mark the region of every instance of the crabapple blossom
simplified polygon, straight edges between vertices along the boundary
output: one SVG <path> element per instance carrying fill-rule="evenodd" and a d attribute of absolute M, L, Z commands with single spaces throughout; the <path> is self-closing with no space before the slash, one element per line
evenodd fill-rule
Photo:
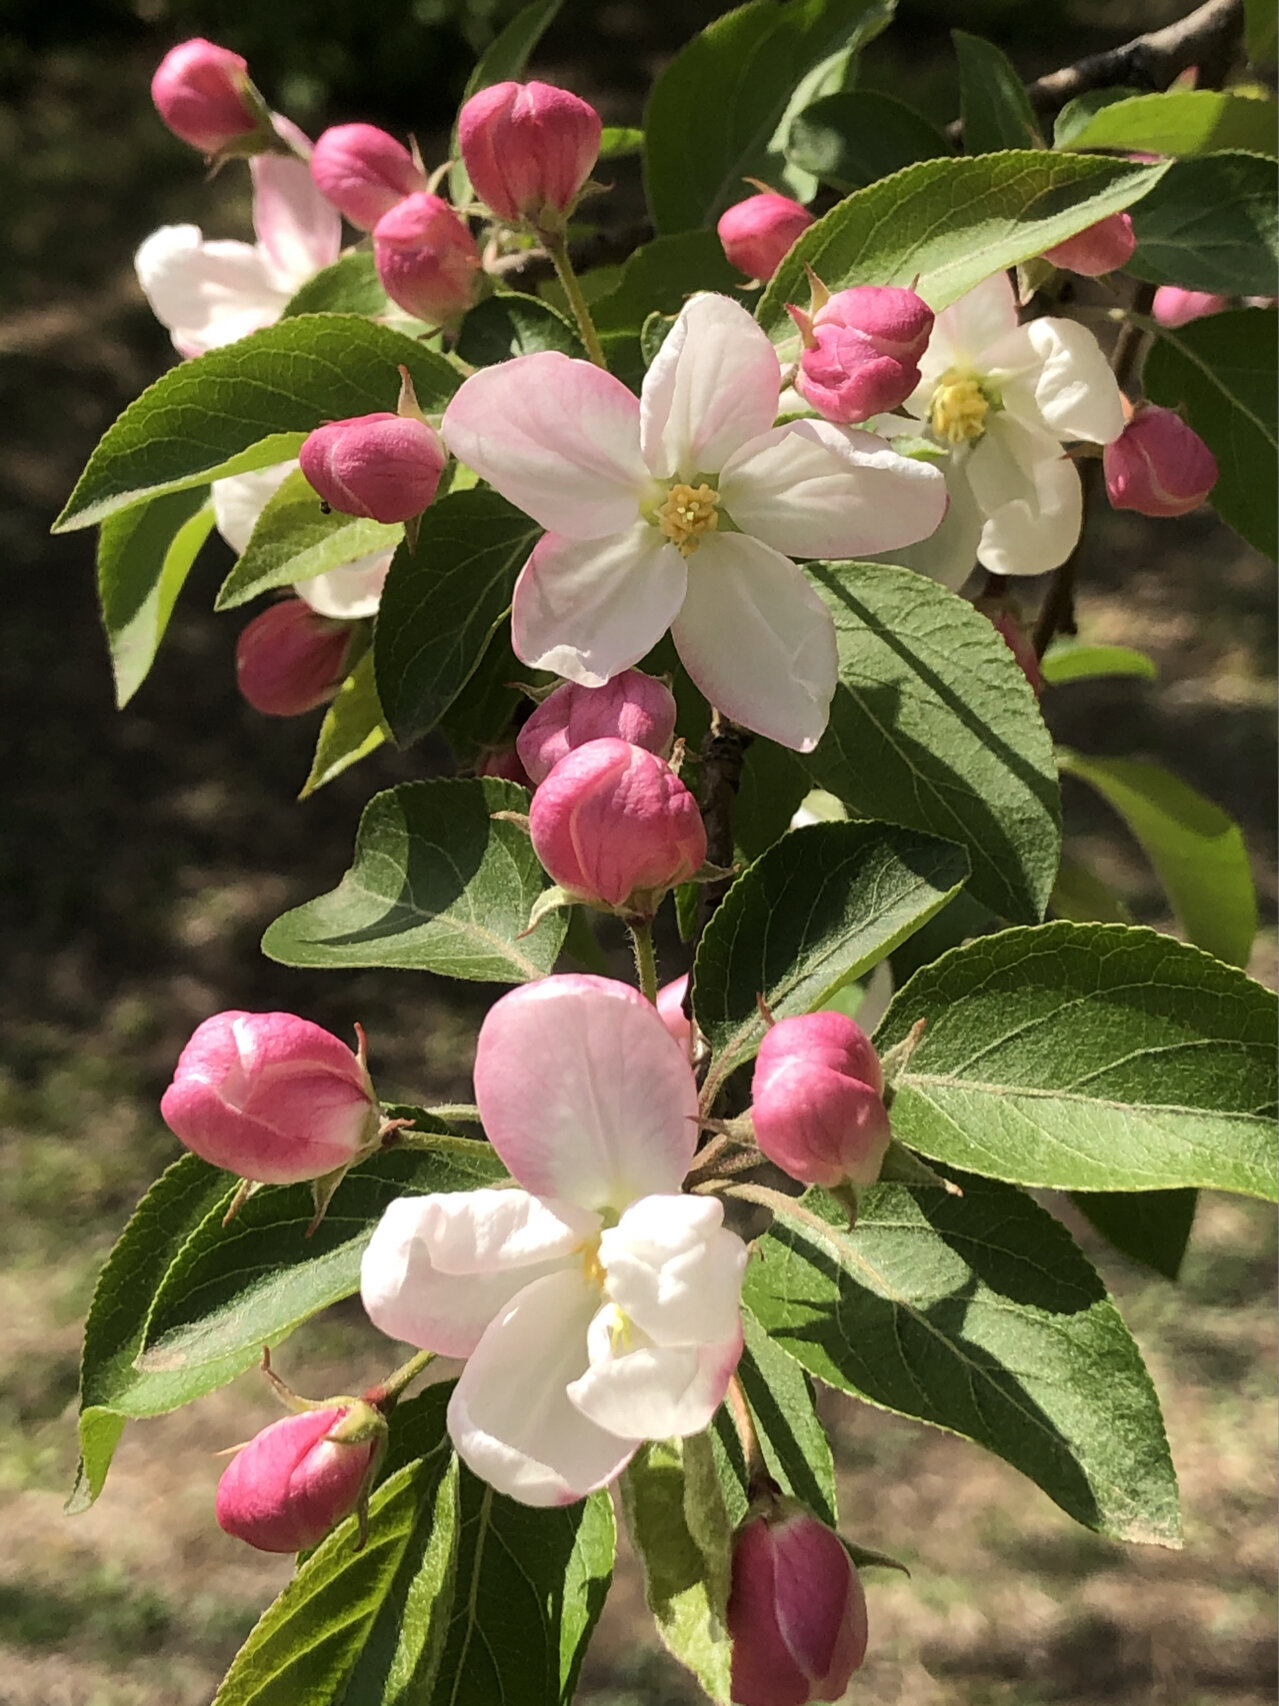
<path fill-rule="evenodd" d="M 358 1403 L 310 1409 L 283 1418 L 262 1430 L 238 1451 L 218 1482 L 215 1516 L 226 1533 L 266 1552 L 291 1553 L 316 1545 L 358 1503 L 386 1431 L 385 1424 L 369 1404 Z"/>
<path fill-rule="evenodd" d="M 1118 438 L 1104 449 L 1104 471 L 1107 493 L 1112 507 L 1158 517 L 1175 517 L 1191 512 L 1206 499 L 1217 482 L 1219 470 L 1216 458 L 1200 436 L 1173 410 L 1147 404 L 1139 407 Z"/>
<path fill-rule="evenodd" d="M 639 992 L 609 978 L 551 976 L 508 993 L 490 1009 L 479 1034 L 474 1087 L 482 1125 L 517 1187 L 401 1198 L 388 1207 L 367 1248 L 362 1263 L 362 1299 L 373 1323 L 393 1338 L 467 1360 L 448 1407 L 448 1431 L 462 1460 L 499 1491 L 530 1505 L 568 1504 L 615 1479 L 643 1440 L 695 1434 L 706 1427 L 723 1397 L 742 1350 L 740 1291 L 747 1249 L 724 1225 L 719 1200 L 679 1194 L 697 1141 L 697 1091 L 687 1056 Z"/>
<path fill-rule="evenodd" d="M 638 670 L 628 668 L 600 687 L 585 687 L 571 681 L 562 683 L 531 713 L 517 737 L 517 747 L 529 777 L 535 784 L 541 782 L 568 752 L 592 740 L 613 737 L 666 757 L 670 752 L 676 720 L 676 701 L 665 683 Z"/>
<path fill-rule="evenodd" d="M 527 219 L 537 228 L 561 229 L 598 158 L 602 131 L 601 117 L 589 103 L 561 88 L 533 80 L 523 84 L 509 80 L 481 90 L 464 103 L 458 118 L 458 140 L 462 161 L 478 196 L 498 218 L 512 224 Z"/>
<path fill-rule="evenodd" d="M 164 56 L 152 78 L 151 97 L 165 125 L 179 138 L 206 155 L 215 155 L 232 143 L 259 130 L 260 117 L 246 96 L 250 87 L 247 63 L 241 55 L 198 36 L 177 45 Z"/>
<path fill-rule="evenodd" d="M 844 424 L 861 423 L 882 412 L 894 410 L 915 390 L 920 378 L 918 363 L 928 345 L 934 322 L 933 310 L 913 291 L 891 287 L 860 286 L 831 295 L 809 314 L 793 306 L 788 309 L 800 329 L 804 345 L 795 384 L 801 396 L 826 419 Z"/>
<path fill-rule="evenodd" d="M 404 197 L 379 219 L 372 232 L 377 272 L 388 297 L 406 312 L 434 325 L 450 323 L 472 305 L 479 281 L 480 253 L 470 230 L 455 210 L 439 196 L 424 191 Z"/>
<path fill-rule="evenodd" d="M 803 752 L 814 748 L 825 727 L 838 673 L 834 628 L 829 611 L 792 557 L 852 557 L 922 538 L 936 527 L 945 509 L 944 482 L 935 469 L 900 456 L 873 435 L 806 418 L 776 427 L 781 371 L 773 345 L 744 308 L 722 295 L 699 294 L 687 302 L 645 376 L 638 400 L 619 380 L 588 362 L 546 351 L 488 367 L 467 379 L 448 406 L 441 429 L 450 450 L 548 530 L 522 569 L 513 595 L 512 640 L 517 657 L 585 686 L 599 687 L 643 657 L 669 628 L 688 674 L 713 705 L 735 722 Z"/>
<path fill-rule="evenodd" d="M 422 513 L 434 498 L 447 458 L 438 433 L 422 419 L 384 411 L 325 424 L 309 434 L 298 452 L 303 475 L 325 503 L 340 513 L 391 524 L 405 522 Z"/>
<path fill-rule="evenodd" d="M 1157 323 L 1169 329 L 1174 329 L 1199 318 L 1214 315 L 1228 309 L 1231 299 L 1224 295 L 1184 289 L 1173 285 L 1159 286 L 1154 295 L 1151 312 Z"/>
<path fill-rule="evenodd" d="M 388 133 L 372 125 L 355 123 L 331 127 L 323 132 L 316 143 L 310 159 L 310 171 L 317 186 L 328 201 L 355 226 L 368 231 L 405 196 L 427 190 L 427 178 L 407 148 Z"/>
<path fill-rule="evenodd" d="M 813 216 L 798 202 L 772 191 L 763 191 L 735 204 L 726 210 L 718 222 L 717 232 L 728 262 L 750 278 L 768 281 L 798 237 L 813 223 Z"/>
<path fill-rule="evenodd" d="M 344 678 L 353 635 L 350 624 L 322 617 L 300 598 L 288 598 L 273 604 L 251 620 L 241 632 L 236 649 L 237 686 L 251 707 L 267 715 L 290 716 L 302 714 L 330 699 Z"/>
<path fill-rule="evenodd" d="M 1136 238 L 1131 217 L 1125 212 L 1118 212 L 1097 222 L 1063 242 L 1045 251 L 1042 258 L 1056 266 L 1085 276 L 1096 277 L 1120 269 L 1131 259 L 1136 247 Z"/>
<path fill-rule="evenodd" d="M 691 1049 L 692 1037 L 692 1023 L 685 1009 L 685 1001 L 690 975 L 686 973 L 662 987 L 658 992 L 655 1005 L 659 1016 L 669 1032 L 687 1053 Z"/>
<path fill-rule="evenodd" d="M 781 1020 L 766 1031 L 754 1069 L 752 1116 L 756 1141 L 764 1154 L 791 1176 L 806 1183 L 830 1187 L 846 1181 L 859 1186 L 875 1181 L 892 1133 L 882 1098 L 883 1081 L 878 1057 L 868 1037 L 854 1021 L 840 1012 L 823 1011 Z"/>

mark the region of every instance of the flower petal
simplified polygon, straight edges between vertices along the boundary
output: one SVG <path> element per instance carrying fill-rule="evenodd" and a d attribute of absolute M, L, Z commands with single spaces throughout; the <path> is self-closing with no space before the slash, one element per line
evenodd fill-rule
<path fill-rule="evenodd" d="M 723 1227 L 723 1205 L 717 1198 L 682 1196 L 650 1196 L 632 1204 L 623 1214 L 617 1226 L 602 1232 L 598 1253 L 606 1274 L 606 1296 L 657 1345 L 667 1347 L 726 1342 L 741 1329 L 740 1293 L 748 1253 L 741 1239 Z"/>
<path fill-rule="evenodd" d="M 1114 374 L 1093 333 L 1075 321 L 1046 317 L 1029 322 L 1024 330 L 1041 366 L 1034 386 L 1034 399 L 1040 420 L 1058 439 L 1109 443 L 1119 436 L 1125 424 L 1121 395 Z"/>
<path fill-rule="evenodd" d="M 774 429 L 744 445 L 724 467 L 719 486 L 722 503 L 740 530 L 793 557 L 849 557 L 887 550 L 924 538 L 939 526 L 947 506 L 944 476 L 932 465 L 901 456 L 876 435 L 823 421 L 803 420 Z"/>
<path fill-rule="evenodd" d="M 718 472 L 736 449 L 772 426 L 778 407 L 781 367 L 773 345 L 745 308 L 725 296 L 706 293 L 694 296 L 683 309 L 645 376 L 641 397 L 641 440 L 645 462 L 657 478 L 679 476 L 688 481 L 696 474 Z"/>
<path fill-rule="evenodd" d="M 363 556 L 350 563 L 313 577 L 294 586 L 293 591 L 319 614 L 339 620 L 355 620 L 376 614 L 393 553 L 382 552 Z"/>
<path fill-rule="evenodd" d="M 883 555 L 884 560 L 912 569 L 957 592 L 973 571 L 985 518 L 975 499 L 966 473 L 967 451 L 951 452 L 944 470 L 950 502 L 940 526 L 926 539 Z"/>
<path fill-rule="evenodd" d="M 1017 327 L 1017 303 L 1009 274 L 1001 270 L 988 278 L 937 316 L 928 347 L 920 363 L 921 383 L 906 405 L 910 412 L 924 418 L 931 395 L 943 373 L 953 367 L 981 375 L 987 371 L 986 353 L 990 346 Z"/>
<path fill-rule="evenodd" d="M 521 1290 L 488 1327 L 458 1382 L 448 1408 L 448 1429 L 457 1451 L 472 1471 L 499 1491 L 526 1504 L 544 1507 L 571 1503 L 615 1479 L 633 1455 L 641 1437 L 622 1438 L 595 1425 L 569 1399 L 567 1389 L 587 1364 L 586 1333 L 600 1296 L 579 1269 L 546 1276 Z"/>
<path fill-rule="evenodd" d="M 595 539 L 622 532 L 631 526 L 652 483 L 639 451 L 639 401 L 620 381 L 590 363 L 553 352 L 541 352 L 485 368 L 467 379 L 446 409 L 441 430 L 450 451 L 544 527 L 576 539 Z"/>
<path fill-rule="evenodd" d="M 363 1255 L 360 1286 L 365 1309 L 374 1325 L 389 1336 L 453 1356 L 470 1355 L 487 1326 L 515 1293 L 543 1274 L 557 1270 L 598 1230 L 599 1218 L 569 1204 L 547 1203 L 520 1190 L 480 1190 L 396 1199 L 386 1210 Z"/>
<path fill-rule="evenodd" d="M 694 1154 L 697 1132 L 697 1092 L 688 1060 L 651 1005 L 633 989 L 611 978 L 564 974 L 526 985 L 503 996 L 490 1010 L 480 1030 L 474 1074 L 476 1097 L 486 1135 L 511 1172 L 528 1191 L 594 1208 L 621 1209 L 638 1197 L 677 1191 Z"/>
<path fill-rule="evenodd" d="M 978 550 L 978 559 L 990 572 L 1006 576 L 1040 574 L 1063 563 L 1078 541 L 1082 523 L 1082 497 L 1078 472 L 1069 458 L 1063 455 L 1039 463 L 1023 494 L 994 511 L 985 522 Z"/>
<path fill-rule="evenodd" d="M 259 516 L 269 500 L 298 465 L 295 460 L 214 481 L 211 488 L 216 529 L 229 547 L 239 556 L 246 549 Z"/>
<path fill-rule="evenodd" d="M 832 617 L 800 569 L 764 543 L 743 534 L 704 535 L 689 565 L 688 594 L 672 630 L 679 655 L 695 684 L 715 707 L 740 725 L 800 752 L 812 751 L 824 731 L 837 680 L 838 658 Z"/>
<path fill-rule="evenodd" d="M 249 160 L 254 189 L 253 216 L 260 247 L 282 286 L 291 294 L 317 272 L 337 261 L 341 248 L 341 216 L 321 194 L 312 177 L 308 164 L 285 155 L 264 153 Z"/>
<path fill-rule="evenodd" d="M 190 357 L 233 342 L 277 320 L 292 291 L 281 287 L 260 249 L 235 241 L 205 242 L 198 226 L 163 226 L 144 241 L 135 255 L 135 271 L 154 314 L 169 330 L 180 353 Z"/>
<path fill-rule="evenodd" d="M 548 532 L 538 543 L 517 580 L 512 607 L 512 644 L 518 658 L 533 667 L 550 670 L 583 686 L 598 687 L 642 658 L 663 635 L 684 603 L 686 572 L 684 558 L 657 529 L 642 521 L 610 537 L 583 541 Z"/>
<path fill-rule="evenodd" d="M 590 1367 L 568 1386 L 568 1396 L 583 1415 L 621 1437 L 663 1438 L 682 1437 L 700 1432 L 709 1424 L 725 1393 L 742 1351 L 741 1325 L 726 1343 L 696 1347 L 662 1347 L 649 1343 L 634 1344 L 634 1332 L 628 1332 L 612 1306 L 599 1311 L 589 1331 Z"/>

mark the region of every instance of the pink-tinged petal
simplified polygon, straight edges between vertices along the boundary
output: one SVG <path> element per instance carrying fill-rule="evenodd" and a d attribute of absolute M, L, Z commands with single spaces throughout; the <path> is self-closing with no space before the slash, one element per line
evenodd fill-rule
<path fill-rule="evenodd" d="M 528 1191 L 598 1209 L 621 1209 L 640 1196 L 677 1192 L 696 1146 L 697 1093 L 689 1063 L 650 1004 L 633 989 L 613 979 L 584 975 L 553 976 L 510 992 L 491 1008 L 480 1030 L 474 1074 L 476 1097 L 487 1136 L 513 1175 Z"/>
<path fill-rule="evenodd" d="M 135 269 L 141 286 L 156 317 L 168 328 L 181 355 L 191 357 L 233 342 L 277 320 L 292 291 L 281 286 L 261 251 L 247 244 L 231 241 L 205 242 L 198 226 L 163 226 L 144 241 L 135 256 Z"/>
<path fill-rule="evenodd" d="M 993 573 L 1007 576 L 1041 574 L 1063 563 L 1078 541 L 1082 523 L 1082 497 L 1078 472 L 1069 458 L 1062 455 L 1038 463 L 1023 493 L 987 515 L 978 550 L 979 562 Z"/>
<path fill-rule="evenodd" d="M 598 1229 L 598 1218 L 570 1204 L 547 1204 L 520 1190 L 481 1190 L 396 1199 L 386 1210 L 365 1251 L 361 1268 L 362 1301 L 370 1318 L 387 1336 L 453 1356 L 469 1356 L 492 1319 L 517 1292 L 543 1274 L 559 1270 Z"/>
<path fill-rule="evenodd" d="M 927 402 L 943 373 L 953 367 L 980 373 L 987 371 L 985 355 L 989 347 L 1018 326 L 1016 297 L 1007 272 L 995 273 L 938 315 L 927 350 L 920 361 L 921 385 L 905 406 L 922 418 L 927 411 Z"/>
<path fill-rule="evenodd" d="M 846 558 L 883 551 L 924 538 L 939 526 L 948 504 L 944 477 L 935 466 L 897 454 L 886 441 L 870 433 L 822 421 L 804 420 L 774 429 L 744 446 L 725 466 L 719 487 L 722 504 L 741 531 L 790 556 Z"/>
<path fill-rule="evenodd" d="M 620 381 L 588 362 L 543 351 L 483 369 L 465 381 L 443 416 L 442 433 L 450 451 L 541 525 L 574 539 L 595 539 L 618 533 L 632 525 L 652 483 L 639 451 L 639 401 Z"/>
<path fill-rule="evenodd" d="M 316 273 L 337 260 L 341 249 L 341 219 L 337 210 L 326 201 L 313 180 L 308 165 L 300 160 L 279 154 L 259 154 L 249 162 L 254 186 L 253 210 L 254 224 L 262 251 L 278 275 L 280 283 L 291 292 Z"/>
<path fill-rule="evenodd" d="M 740 1330 L 740 1293 L 748 1253 L 741 1239 L 723 1227 L 723 1205 L 717 1198 L 682 1196 L 650 1196 L 630 1205 L 616 1226 L 601 1234 L 599 1256 L 606 1273 L 606 1296 L 658 1346 L 673 1347 L 726 1342 Z"/>
<path fill-rule="evenodd" d="M 640 1436 L 624 1439 L 597 1426 L 569 1401 L 567 1387 L 583 1373 L 587 1363 L 586 1331 L 598 1306 L 599 1293 L 580 1268 L 544 1277 L 521 1290 L 489 1325 L 457 1384 L 448 1408 L 448 1431 L 459 1454 L 475 1474 L 499 1491 L 525 1504 L 544 1507 L 572 1503 L 615 1479 L 636 1451 Z"/>
<path fill-rule="evenodd" d="M 780 387 L 780 364 L 772 343 L 744 307 L 721 295 L 704 294 L 693 297 L 685 306 L 645 376 L 641 400 L 641 440 L 645 462 L 656 477 L 691 480 L 694 475 L 718 472 L 737 449 L 772 426 L 777 412 Z"/>
<path fill-rule="evenodd" d="M 800 569 L 786 557 L 746 534 L 705 534 L 689 564 L 688 593 L 671 633 L 686 670 L 708 700 L 733 721 L 796 751 L 812 751 L 825 729 L 838 677 L 838 658 L 832 617 Z"/>
<path fill-rule="evenodd" d="M 722 1344 L 693 1347 L 663 1347 L 647 1342 L 610 1306 L 599 1312 L 588 1333 L 590 1367 L 567 1388 L 570 1399 L 585 1417 L 623 1438 L 657 1439 L 693 1435 L 707 1427 L 724 1397 L 742 1351 L 740 1322 L 732 1337 Z"/>
<path fill-rule="evenodd" d="M 355 620 L 376 614 L 393 553 L 385 552 L 367 555 L 295 585 L 294 591 L 319 614 L 339 620 Z"/>
<path fill-rule="evenodd" d="M 684 601 L 687 577 L 684 559 L 656 528 L 642 521 L 611 537 L 583 541 L 548 532 L 538 543 L 517 580 L 512 607 L 512 644 L 517 656 L 532 667 L 549 670 L 585 687 L 600 687 L 648 653 L 670 626 Z"/>
<path fill-rule="evenodd" d="M 228 546 L 239 555 L 246 549 L 258 519 L 269 500 L 298 465 L 295 460 L 214 481 L 211 488 L 216 529 Z M 334 612 L 322 611 L 326 615 Z"/>

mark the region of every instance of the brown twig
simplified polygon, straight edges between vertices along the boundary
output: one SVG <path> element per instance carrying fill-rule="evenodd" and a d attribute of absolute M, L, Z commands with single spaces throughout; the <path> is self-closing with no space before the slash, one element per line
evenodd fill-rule
<path fill-rule="evenodd" d="M 707 834 L 707 863 L 727 869 L 732 866 L 734 853 L 733 806 L 740 785 L 745 753 L 754 737 L 713 709 L 710 726 L 700 748 L 701 768 L 700 804 Z M 732 881 L 731 874 L 703 884 L 699 901 L 698 930 L 699 937 Z"/>

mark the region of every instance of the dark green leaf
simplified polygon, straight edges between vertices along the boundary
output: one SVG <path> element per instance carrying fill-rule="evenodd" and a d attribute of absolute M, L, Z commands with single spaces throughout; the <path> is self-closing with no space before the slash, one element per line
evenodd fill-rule
<path fill-rule="evenodd" d="M 1115 1249 L 1168 1278 L 1176 1280 L 1188 1244 L 1197 1207 L 1198 1192 L 1192 1188 L 1142 1192 L 1120 1193 L 1072 1193 L 1072 1201 Z"/>
<path fill-rule="evenodd" d="M 1138 246 L 1124 270 L 1133 276 L 1158 284 L 1173 284 L 1194 290 L 1231 295 L 1274 295 L 1276 268 L 1279 263 L 1279 211 L 1276 207 L 1276 161 L 1250 153 L 1223 153 L 1173 161 L 1161 180 L 1131 213 Z"/>
<path fill-rule="evenodd" d="M 858 89 L 827 96 L 802 110 L 791 126 L 787 146 L 788 160 L 817 179 L 845 192 L 857 190 L 920 160 L 951 156 L 952 150 L 942 133 L 913 109 L 888 95 Z"/>
<path fill-rule="evenodd" d="M 1054 686 L 1073 681 L 1106 677 L 1127 676 L 1153 680 L 1157 678 L 1157 666 L 1147 654 L 1125 646 L 1094 644 L 1058 637 L 1041 659 L 1041 671 L 1044 681 Z"/>
<path fill-rule="evenodd" d="M 1049 908 L 1054 917 L 1078 923 L 1090 922 L 1131 923 L 1130 910 L 1108 885 L 1087 868 L 1072 861 L 1063 859 L 1049 902 Z"/>
<path fill-rule="evenodd" d="M 498 811 L 527 812 L 528 791 L 492 777 L 431 780 L 406 784 L 375 796 L 361 818 L 352 867 L 335 890 L 281 916 L 263 937 L 263 952 L 284 964 L 330 968 L 381 966 L 432 971 L 445 976 L 511 983 L 530 981 L 551 972 L 566 926 L 562 914 L 550 914 L 525 936 L 530 911 L 547 880 L 524 829 L 492 817 Z"/>
<path fill-rule="evenodd" d="M 1274 65 L 1279 47 L 1279 11 L 1276 6 L 1276 0 L 1244 0 L 1245 32 L 1248 58 L 1254 66 L 1265 67 Z"/>
<path fill-rule="evenodd" d="M 1099 1278 L 1062 1226 L 1021 1192 L 990 1181 L 961 1176 L 962 1198 L 932 1186 L 879 1185 L 864 1193 L 854 1231 L 831 1198 L 810 1190 L 800 1210 L 780 1212 L 746 1272 L 744 1299 L 776 1341 L 818 1378 L 878 1405 L 969 1437 L 1020 1469 L 1081 1524 L 1119 1539 L 1176 1546 L 1180 1536 L 1176 1482 L 1154 1389 L 1137 1348 Z"/>
<path fill-rule="evenodd" d="M 403 527 L 325 510 L 317 493 L 299 469 L 292 471 L 270 497 L 254 525 L 247 547 L 217 593 L 216 611 L 239 607 L 262 593 L 301 582 L 353 562 L 366 555 L 393 551 L 404 537 Z"/>
<path fill-rule="evenodd" d="M 138 503 L 108 518 L 101 528 L 97 550 L 97 578 L 101 613 L 111 655 L 117 706 L 125 706 L 148 674 L 178 596 L 197 555 L 213 525 L 213 512 L 206 487 L 195 487 Z"/>
<path fill-rule="evenodd" d="M 637 249 L 627 260 L 617 286 L 593 305 L 592 314 L 600 333 L 629 330 L 637 332 L 652 313 L 677 315 L 688 295 L 701 290 L 732 292 L 741 282 L 741 275 L 730 265 L 714 232 L 694 231 L 659 238 Z"/>
<path fill-rule="evenodd" d="M 322 722 L 310 771 L 299 796 L 305 799 L 381 745 L 387 736 L 373 674 L 372 651 L 365 651 L 338 691 Z"/>
<path fill-rule="evenodd" d="M 1018 71 L 1002 50 L 989 40 L 954 29 L 951 34 L 959 65 L 961 117 L 965 152 L 972 156 L 1006 149 L 1043 148 L 1043 138 Z"/>
<path fill-rule="evenodd" d="M 876 1036 L 881 1051 L 904 1039 L 919 1018 L 928 1020 L 922 1039 L 897 1081 L 891 1121 L 897 1138 L 930 1158 L 1035 1187 L 1121 1191 L 1205 1185 L 1275 1200 L 1275 994 L 1195 948 L 1148 929 L 1059 921 L 1039 928 L 1010 930 L 970 942 L 920 971 L 895 998 Z"/>
<path fill-rule="evenodd" d="M 517 733 L 517 712 L 530 702 L 520 688 L 511 684 L 518 682 L 538 683 L 551 680 L 517 661 L 511 648 L 509 624 L 501 624 L 472 675 L 442 718 L 439 726 L 461 768 L 475 767 L 492 748 L 510 745 Z"/>
<path fill-rule="evenodd" d="M 569 320 L 540 298 L 511 293 L 492 296 L 480 303 L 466 315 L 457 344 L 457 355 L 470 366 L 480 367 L 551 349 L 581 359 L 585 354 L 579 334 Z"/>
<path fill-rule="evenodd" d="M 289 301 L 281 315 L 281 319 L 309 313 L 330 312 L 357 314 L 363 316 L 380 316 L 388 313 L 390 305 L 378 275 L 373 251 L 366 249 L 348 252 L 306 281 Z"/>
<path fill-rule="evenodd" d="M 1276 144 L 1276 124 L 1279 106 L 1271 99 L 1205 89 L 1175 89 L 1160 93 L 1137 95 L 1103 106 L 1070 135 L 1069 146 L 1075 149 L 1109 149 L 1160 154 L 1193 155 L 1229 149 L 1272 154 Z"/>

